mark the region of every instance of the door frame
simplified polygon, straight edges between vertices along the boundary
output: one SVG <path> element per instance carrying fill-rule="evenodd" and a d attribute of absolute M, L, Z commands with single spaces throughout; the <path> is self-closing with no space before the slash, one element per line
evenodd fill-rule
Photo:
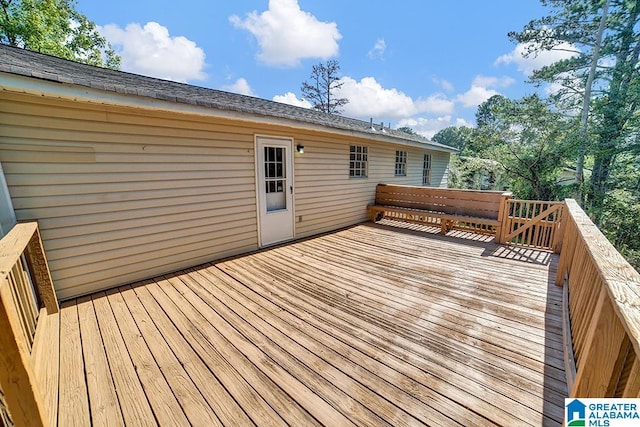
<path fill-rule="evenodd" d="M 279 243 L 281 242 L 269 243 L 265 245 L 262 241 L 261 225 L 261 216 L 262 206 L 260 200 L 260 192 L 261 186 L 259 168 L 262 167 L 258 148 L 260 140 L 277 140 L 281 142 L 288 141 L 287 150 L 289 154 L 287 160 L 291 166 L 291 176 L 287 179 L 294 190 L 291 196 L 291 215 L 292 239 L 295 239 L 296 232 L 295 225 L 295 184 L 294 177 L 295 173 L 294 158 L 294 138 L 290 137 L 262 134 L 254 134 L 254 164 L 255 186 L 256 210 L 257 229 L 258 247 L 261 248 Z"/>
<path fill-rule="evenodd" d="M 0 161 L 0 196 L 3 200 L 0 204 L 0 221 L 0 237 L 6 235 L 9 231 L 17 222 L 15 211 L 13 205 L 2 166 Z"/>

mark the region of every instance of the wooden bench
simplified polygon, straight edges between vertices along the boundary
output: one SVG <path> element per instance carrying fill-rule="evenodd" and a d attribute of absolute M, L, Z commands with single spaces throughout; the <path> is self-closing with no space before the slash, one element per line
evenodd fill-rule
<path fill-rule="evenodd" d="M 369 215 L 374 222 L 383 218 L 440 226 L 442 235 L 453 229 L 457 229 L 494 235 L 497 242 L 501 244 L 503 219 L 507 208 L 507 203 L 512 194 L 508 192 L 452 189 L 398 185 L 378 184 L 376 188 L 375 204 L 368 206 Z"/>

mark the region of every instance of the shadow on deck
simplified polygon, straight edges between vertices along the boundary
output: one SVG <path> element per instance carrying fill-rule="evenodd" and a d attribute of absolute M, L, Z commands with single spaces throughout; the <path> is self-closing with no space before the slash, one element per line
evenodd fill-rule
<path fill-rule="evenodd" d="M 60 313 L 61 331 L 59 425 L 114 422 L 129 424 L 196 425 L 483 425 L 559 425 L 563 418 L 563 399 L 567 395 L 562 348 L 561 313 L 562 289 L 553 285 L 558 257 L 548 252 L 495 245 L 488 237 L 452 231 L 449 236 L 438 235 L 439 229 L 385 221 L 358 225 L 347 229 L 175 273 L 170 275 L 64 302 Z"/>

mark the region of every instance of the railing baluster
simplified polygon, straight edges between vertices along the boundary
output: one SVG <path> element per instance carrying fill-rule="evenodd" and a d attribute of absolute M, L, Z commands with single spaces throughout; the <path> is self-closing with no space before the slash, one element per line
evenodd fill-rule
<path fill-rule="evenodd" d="M 20 263 L 16 263 L 13 267 L 11 273 L 12 280 L 15 282 L 15 288 L 17 292 L 17 298 L 19 298 L 22 317 L 29 341 L 31 346 L 35 332 L 35 322 L 36 318 L 34 314 L 34 310 L 33 308 L 36 301 L 30 298 L 30 293 L 27 289 L 31 285 L 24 281 L 24 273 L 21 268 L 22 267 Z"/>
<path fill-rule="evenodd" d="M 640 396 L 640 359 L 636 354 L 630 371 L 629 376 L 621 397 L 626 398 L 636 398 Z"/>
<path fill-rule="evenodd" d="M 29 299 L 32 303 L 30 305 L 33 314 L 33 318 L 37 320 L 39 313 L 39 307 L 40 303 L 34 287 L 33 282 L 28 272 L 28 267 L 24 255 L 20 259 L 20 269 L 23 275 L 23 282 L 28 285 L 25 288 L 28 294 Z"/>
<path fill-rule="evenodd" d="M 25 302 L 21 292 L 20 285 L 14 274 L 14 269 L 12 268 L 8 273 L 8 280 L 10 287 L 11 293 L 18 315 L 17 319 L 19 319 L 21 328 L 24 336 L 27 341 L 31 340 L 30 339 L 30 329 L 27 321 L 26 320 L 26 311 Z"/>

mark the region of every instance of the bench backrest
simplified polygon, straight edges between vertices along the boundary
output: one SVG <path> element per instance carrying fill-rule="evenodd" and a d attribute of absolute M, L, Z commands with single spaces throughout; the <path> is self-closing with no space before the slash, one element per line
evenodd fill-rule
<path fill-rule="evenodd" d="M 470 190 L 437 188 L 383 184 L 377 184 L 375 205 L 394 206 L 440 212 L 448 214 L 498 220 L 500 211 L 501 203 L 512 195 L 511 193 L 498 191 Z"/>

